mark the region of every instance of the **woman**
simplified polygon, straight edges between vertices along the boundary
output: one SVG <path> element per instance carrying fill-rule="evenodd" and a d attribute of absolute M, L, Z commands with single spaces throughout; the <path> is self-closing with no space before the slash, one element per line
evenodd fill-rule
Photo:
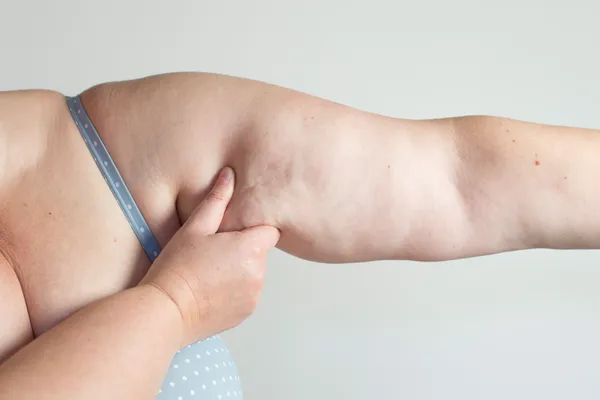
<path fill-rule="evenodd" d="M 144 277 L 156 250 L 166 245 L 206 194 L 217 171 L 229 164 L 236 172 L 236 189 L 219 230 L 232 231 L 259 225 L 270 225 L 282 232 L 278 247 L 302 258 L 333 263 L 385 259 L 442 260 L 537 247 L 564 248 L 593 248 L 600 242 L 600 192 L 590 172 L 600 167 L 596 154 L 600 148 L 598 131 L 537 125 L 492 117 L 469 117 L 422 121 L 396 119 L 370 114 L 271 85 L 219 75 L 184 73 L 99 85 L 68 101 L 58 93 L 34 91 L 0 94 L 0 129 L 3 148 L 1 186 L 1 247 L 5 256 L 2 314 L 11 328 L 0 344 L 4 357 L 91 303 L 135 285 Z M 123 198 L 112 177 L 117 169 L 145 223 L 128 214 L 128 203 L 114 201 Z M 100 159 L 92 133 L 97 132 L 111 159 Z M 147 241 L 149 231 L 155 239 Z"/>

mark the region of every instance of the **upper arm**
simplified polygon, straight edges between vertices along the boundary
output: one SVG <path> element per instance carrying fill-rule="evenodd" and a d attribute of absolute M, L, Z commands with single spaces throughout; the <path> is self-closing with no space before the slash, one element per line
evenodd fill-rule
<path fill-rule="evenodd" d="M 9 263 L 4 256 L 0 255 L 0 364 L 7 359 L 20 348 L 33 340 L 33 336 L 25 299 L 17 275 Z"/>

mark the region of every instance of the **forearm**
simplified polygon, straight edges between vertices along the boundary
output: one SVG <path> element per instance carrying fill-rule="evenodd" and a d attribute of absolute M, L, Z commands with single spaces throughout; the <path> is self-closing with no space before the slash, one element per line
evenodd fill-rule
<path fill-rule="evenodd" d="M 489 117 L 456 118 L 457 156 L 460 161 L 457 168 L 458 186 L 463 198 L 469 223 L 470 253 L 478 254 L 492 253 L 514 249 L 535 248 L 573 249 L 586 248 L 600 248 L 600 189 L 597 176 L 600 169 L 600 131 L 542 125 Z"/>
<path fill-rule="evenodd" d="M 61 399 L 151 399 L 155 397 L 173 355 L 181 345 L 181 320 L 177 307 L 162 293 L 150 286 L 141 286 L 123 292 L 90 305 L 39 337 L 17 353 L 0 366 L 0 399 L 26 398 Z"/>

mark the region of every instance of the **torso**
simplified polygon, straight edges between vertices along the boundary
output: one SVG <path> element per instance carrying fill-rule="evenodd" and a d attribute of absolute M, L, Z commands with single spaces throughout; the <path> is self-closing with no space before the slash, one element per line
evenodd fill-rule
<path fill-rule="evenodd" d="M 134 285 L 142 276 L 150 264 L 93 160 L 69 114 L 63 99 L 60 95 L 49 93 L 32 94 L 27 98 L 10 100 L 15 104 L 22 100 L 21 109 L 27 109 L 29 104 L 44 103 L 44 111 L 38 114 L 3 116 L 5 121 L 13 117 L 18 128 L 11 129 L 11 157 L 20 157 L 22 170 L 10 179 L 14 185 L 9 192 L 3 191 L 3 209 L 2 218 L 9 242 L 3 247 L 17 274 L 22 288 L 34 334 L 38 335 L 53 326 L 72 313 L 93 301 Z M 37 118 L 41 121 L 37 127 L 21 125 Z M 157 222 L 149 215 L 149 223 Z M 19 166 L 13 159 L 12 167 Z M 169 202 L 173 208 L 173 199 Z"/>

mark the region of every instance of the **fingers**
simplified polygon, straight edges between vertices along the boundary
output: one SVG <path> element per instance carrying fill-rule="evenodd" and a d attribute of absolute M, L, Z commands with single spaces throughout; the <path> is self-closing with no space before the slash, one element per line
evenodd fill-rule
<path fill-rule="evenodd" d="M 216 233 L 219 227 L 228 204 L 233 194 L 234 188 L 234 171 L 230 168 L 226 166 L 219 174 L 213 187 L 205 198 L 196 208 L 192 213 L 185 225 L 191 228 L 196 232 L 202 235 L 208 235 Z"/>
<path fill-rule="evenodd" d="M 264 225 L 262 226 L 257 226 L 249 228 L 243 230 L 242 233 L 246 240 L 250 241 L 257 252 L 259 252 L 263 254 L 277 245 L 280 237 L 280 231 L 276 228 L 269 226 Z"/>

